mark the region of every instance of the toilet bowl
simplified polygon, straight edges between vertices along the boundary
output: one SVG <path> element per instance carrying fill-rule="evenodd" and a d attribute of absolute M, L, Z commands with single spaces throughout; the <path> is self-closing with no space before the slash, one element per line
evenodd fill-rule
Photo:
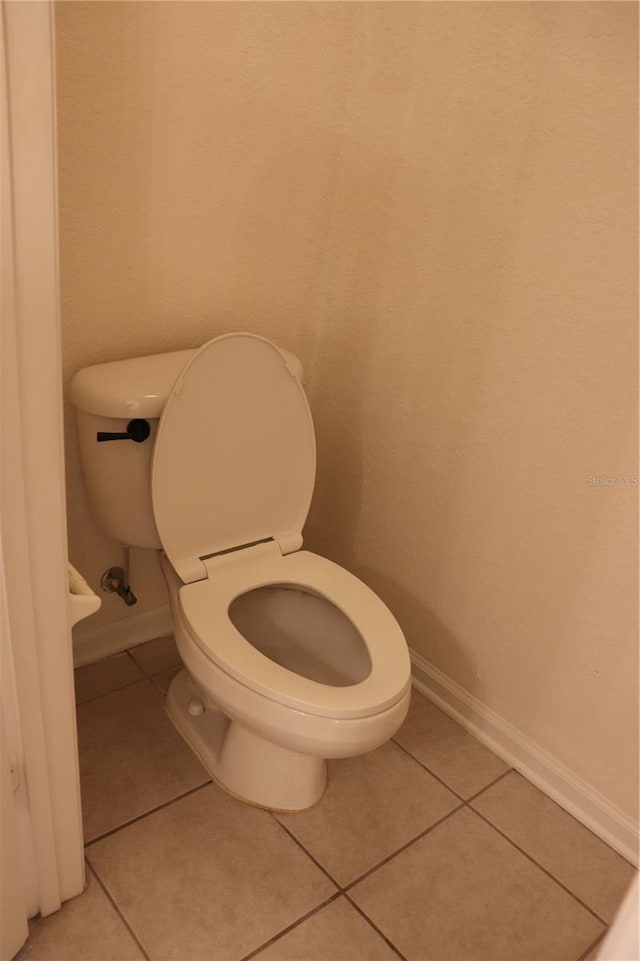
<path fill-rule="evenodd" d="M 256 334 L 234 334 L 216 338 L 191 355 L 162 400 L 161 417 L 148 431 L 151 451 L 147 461 L 154 527 L 143 546 L 161 546 L 160 563 L 169 594 L 176 641 L 184 666 L 172 681 L 165 703 L 169 717 L 220 785 L 243 800 L 269 809 L 292 811 L 308 808 L 320 799 L 327 784 L 326 759 L 362 754 L 388 741 L 406 717 L 410 697 L 410 663 L 404 635 L 392 614 L 372 590 L 337 564 L 300 548 L 315 479 L 315 440 L 311 416 L 295 359 Z M 111 383 L 105 365 L 85 370 L 72 393 L 79 409 L 99 420 L 101 403 L 94 384 Z M 130 397 L 136 368 L 128 367 L 128 417 L 140 413 Z M 152 357 L 144 360 L 147 400 Z M 85 447 L 93 441 L 94 422 L 84 431 Z M 104 415 L 114 418 L 118 405 L 110 404 Z M 114 438 L 128 437 L 110 422 Z M 137 464 L 132 471 L 138 479 L 147 472 Z M 92 460 L 89 477 L 101 474 Z M 165 354 L 161 365 L 165 375 L 170 366 Z M 126 518 L 118 517 L 119 530 L 126 528 Z M 129 443 L 128 458 L 137 456 Z M 110 515 L 101 504 L 101 517 Z"/>
<path fill-rule="evenodd" d="M 159 558 L 169 591 L 177 645 L 186 669 L 173 680 L 166 700 L 169 716 L 214 777 L 229 792 L 262 807 L 284 811 L 307 809 L 319 800 L 326 786 L 326 759 L 364 754 L 386 742 L 402 724 L 409 706 L 410 687 L 403 635 L 387 608 L 362 582 L 331 562 L 305 550 L 284 556 L 269 544 L 255 546 L 250 555 L 211 572 L 218 576 L 184 587 L 164 554 Z M 239 618 L 232 609 L 240 602 L 245 607 Z"/>

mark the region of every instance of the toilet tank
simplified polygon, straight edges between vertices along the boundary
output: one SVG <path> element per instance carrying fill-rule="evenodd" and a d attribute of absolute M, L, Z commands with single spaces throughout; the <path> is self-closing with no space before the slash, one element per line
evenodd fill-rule
<path fill-rule="evenodd" d="M 80 370 L 71 381 L 70 394 L 77 413 L 81 461 L 91 513 L 103 531 L 115 540 L 128 546 L 160 549 L 161 545 L 153 515 L 151 496 L 151 460 L 159 419 L 166 400 L 184 366 L 196 350 L 184 350 L 95 365 Z M 98 432 L 124 433 L 132 419 L 143 419 L 149 423 L 150 433 L 148 439 L 140 443 L 127 440 L 96 441 Z"/>
<path fill-rule="evenodd" d="M 154 519 L 151 496 L 151 462 L 159 420 L 166 401 L 183 368 L 197 351 L 192 349 L 133 358 L 91 366 L 78 371 L 71 381 L 70 392 L 77 414 L 81 460 L 89 504 L 92 515 L 103 531 L 116 541 L 127 546 L 157 549 L 162 547 Z M 133 420 L 148 421 L 150 432 L 148 438 L 139 443 L 129 440 L 111 440 L 98 442 L 97 433 L 126 433 L 128 424 Z M 302 381 L 302 367 L 299 360 L 287 351 L 281 351 Z"/>

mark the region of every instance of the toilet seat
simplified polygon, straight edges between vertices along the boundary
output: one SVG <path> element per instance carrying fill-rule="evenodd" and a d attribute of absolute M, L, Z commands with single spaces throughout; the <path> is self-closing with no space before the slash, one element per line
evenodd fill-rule
<path fill-rule="evenodd" d="M 178 591 L 178 605 L 189 636 L 209 661 L 246 688 L 295 711 L 331 720 L 374 717 L 405 699 L 410 683 L 410 663 L 404 635 L 391 613 L 377 595 L 352 574 L 323 558 L 299 549 L 315 481 L 315 437 L 308 403 L 297 374 L 285 355 L 267 339 L 244 332 L 215 338 L 196 352 L 182 372 L 165 404 L 158 428 L 152 466 L 152 494 L 155 522 L 167 557 L 184 584 Z M 342 687 L 319 683 L 277 664 L 251 644 L 230 621 L 229 606 L 239 596 L 269 585 L 297 587 L 325 598 L 354 625 L 368 651 L 372 670 L 363 681 Z"/>
<path fill-rule="evenodd" d="M 174 569 L 186 584 L 207 577 L 204 559 L 267 538 L 275 538 L 284 554 L 299 549 L 315 483 L 315 436 L 309 405 L 290 357 L 264 338 L 246 332 L 219 336 L 198 350 L 183 369 L 164 406 L 154 446 L 151 483 L 154 516 L 161 543 Z"/>
<path fill-rule="evenodd" d="M 185 624 L 194 642 L 211 661 L 242 684 L 274 701 L 299 711 L 334 719 L 366 717 L 386 710 L 402 699 L 410 686 L 410 662 L 404 636 L 394 617 L 378 596 L 357 578 L 331 561 L 306 551 L 282 555 L 276 543 L 272 541 L 206 561 L 209 577 L 205 580 L 185 585 L 179 590 L 178 601 Z M 363 681 L 344 687 L 333 687 L 303 677 L 271 660 L 250 644 L 229 619 L 229 607 L 238 596 L 265 586 L 297 587 L 322 596 L 340 610 L 359 632 L 369 652 L 371 671 Z"/>

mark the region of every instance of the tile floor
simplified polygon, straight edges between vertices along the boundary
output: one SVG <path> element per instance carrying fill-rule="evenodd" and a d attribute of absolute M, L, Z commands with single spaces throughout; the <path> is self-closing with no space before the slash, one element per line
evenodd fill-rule
<path fill-rule="evenodd" d="M 163 710 L 163 697 L 180 661 L 172 638 L 163 638 L 75 672 L 88 882 L 87 891 L 50 918 L 33 921 L 19 961 L 172 961 L 419 961 L 591 961 L 634 872 L 628 863 L 416 692 L 408 718 L 392 742 L 367 756 L 331 763 L 329 790 L 320 804 L 307 813 L 276 816 L 236 801 L 217 787 L 172 727 Z"/>

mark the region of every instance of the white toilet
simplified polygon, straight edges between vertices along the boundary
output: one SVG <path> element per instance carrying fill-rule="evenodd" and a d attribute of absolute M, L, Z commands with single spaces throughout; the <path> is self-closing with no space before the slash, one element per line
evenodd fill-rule
<path fill-rule="evenodd" d="M 329 560 L 300 549 L 315 480 L 315 442 L 311 414 L 301 383 L 301 366 L 296 357 L 254 334 L 239 333 L 218 337 L 196 351 L 181 351 L 98 365 L 78 372 L 70 389 L 78 414 L 82 460 L 91 509 L 105 532 L 125 545 L 161 550 L 160 563 L 168 587 L 177 645 L 185 667 L 173 680 L 166 700 L 169 717 L 220 785 L 243 800 L 272 810 L 293 811 L 308 808 L 320 799 L 326 786 L 326 759 L 362 754 L 386 742 L 404 721 L 410 701 L 410 660 L 402 631 L 383 601 L 357 578 Z"/>

